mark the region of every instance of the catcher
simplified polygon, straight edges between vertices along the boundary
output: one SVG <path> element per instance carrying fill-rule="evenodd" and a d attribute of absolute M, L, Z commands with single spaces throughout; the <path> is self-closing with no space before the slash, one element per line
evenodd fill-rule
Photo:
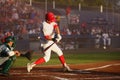
<path fill-rule="evenodd" d="M 5 42 L 0 45 L 0 64 L 1 70 L 0 71 L 0 75 L 7 76 L 9 75 L 9 71 L 12 65 L 16 59 L 16 56 L 21 56 L 26 57 L 30 60 L 31 60 L 31 56 L 30 52 L 28 52 L 25 54 L 20 54 L 20 52 L 18 51 L 14 51 L 15 45 L 15 38 L 12 36 L 7 36 L 9 37 L 5 38 Z"/>

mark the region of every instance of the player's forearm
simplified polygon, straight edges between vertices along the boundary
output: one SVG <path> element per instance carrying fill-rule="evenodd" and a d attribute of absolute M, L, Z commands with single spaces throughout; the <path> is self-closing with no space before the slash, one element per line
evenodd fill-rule
<path fill-rule="evenodd" d="M 60 30 L 59 27 L 56 27 L 55 30 L 57 34 L 60 34 Z"/>

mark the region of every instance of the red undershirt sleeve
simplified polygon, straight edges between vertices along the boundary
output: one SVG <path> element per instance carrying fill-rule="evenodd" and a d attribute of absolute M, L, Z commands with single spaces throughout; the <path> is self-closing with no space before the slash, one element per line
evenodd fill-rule
<path fill-rule="evenodd" d="M 45 37 L 46 39 L 50 39 L 48 38 L 51 36 L 47 35 Z"/>
<path fill-rule="evenodd" d="M 58 25 L 54 25 L 54 29 L 58 27 Z"/>

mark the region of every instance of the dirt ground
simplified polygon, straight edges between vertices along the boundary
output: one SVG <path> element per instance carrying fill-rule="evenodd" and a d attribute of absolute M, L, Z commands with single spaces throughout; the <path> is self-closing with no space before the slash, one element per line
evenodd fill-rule
<path fill-rule="evenodd" d="M 62 67 L 61 65 L 54 65 L 34 67 L 32 71 L 29 73 L 27 72 L 26 67 L 18 68 L 12 68 L 10 71 L 10 76 L 6 77 L 2 76 L 0 76 L 0 80 L 120 80 L 120 61 L 111 61 L 107 62 L 104 62 L 83 64 L 69 65 L 73 70 L 74 71 L 68 72 L 63 72 Z"/>

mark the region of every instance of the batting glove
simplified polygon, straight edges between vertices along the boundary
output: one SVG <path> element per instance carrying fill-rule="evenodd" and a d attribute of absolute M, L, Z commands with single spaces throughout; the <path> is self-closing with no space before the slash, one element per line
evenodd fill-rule
<path fill-rule="evenodd" d="M 59 34 L 58 33 L 56 40 L 58 43 L 62 38 L 63 37 Z"/>

